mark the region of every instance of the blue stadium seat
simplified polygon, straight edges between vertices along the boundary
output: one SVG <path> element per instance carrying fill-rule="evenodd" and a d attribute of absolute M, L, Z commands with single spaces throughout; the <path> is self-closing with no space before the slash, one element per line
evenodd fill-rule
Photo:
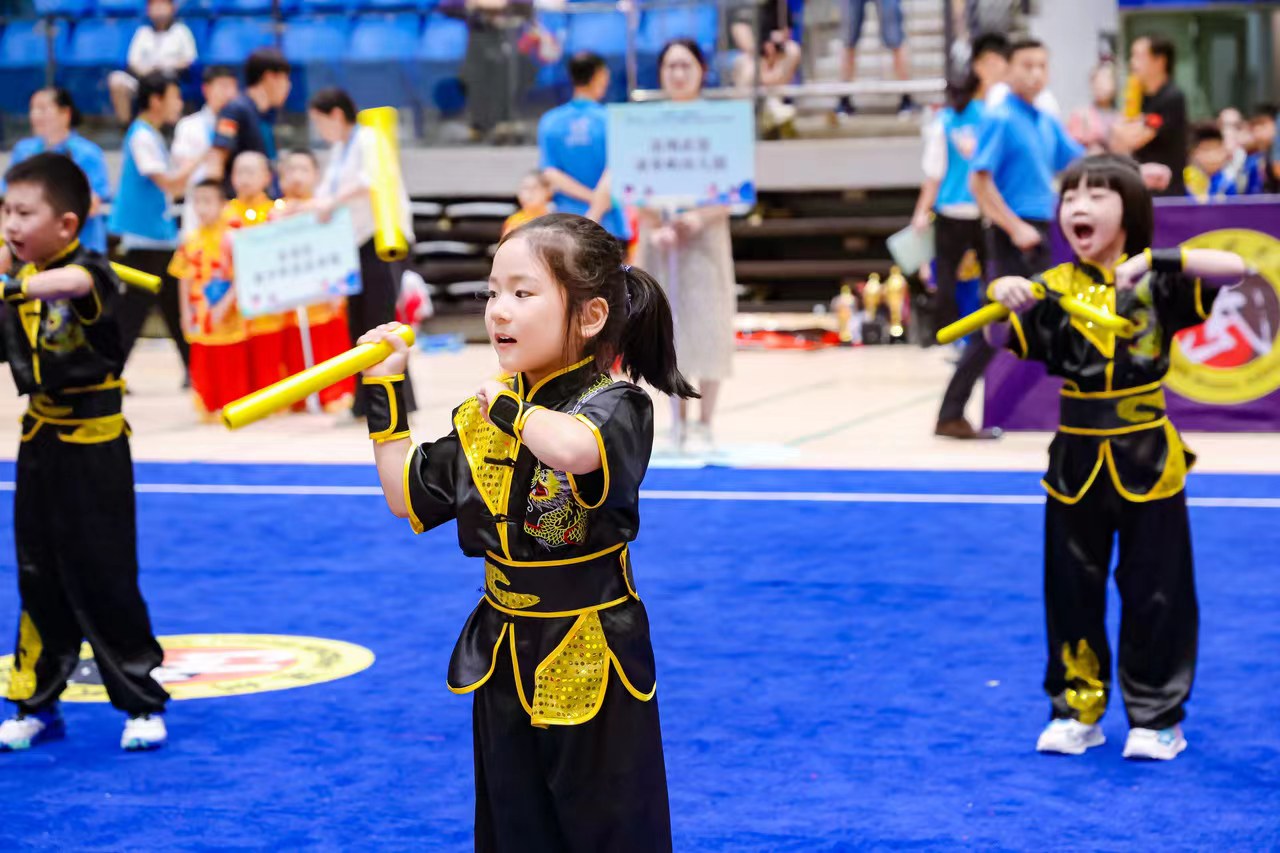
<path fill-rule="evenodd" d="M 421 0 L 354 0 L 354 8 L 361 12 L 376 12 L 407 11 L 422 12 L 426 4 Z"/>
<path fill-rule="evenodd" d="M 391 59 L 397 60 L 410 59 L 416 54 L 422 27 L 421 19 L 416 15 L 371 15 L 358 18 L 352 32 L 347 57 L 349 61 L 376 62 Z"/>
<path fill-rule="evenodd" d="M 285 110 L 291 112 L 304 112 L 312 93 L 322 88 L 343 85 L 341 63 L 347 52 L 350 29 L 348 20 L 341 16 L 299 17 L 288 24 L 283 34 L 282 51 L 293 67 L 293 86 Z"/>
<path fill-rule="evenodd" d="M 441 15 L 431 15 L 427 17 L 417 55 L 422 60 L 428 62 L 460 63 L 465 56 L 468 39 L 468 29 L 466 23 L 462 20 Z"/>
<path fill-rule="evenodd" d="M 565 45 L 565 57 L 583 51 L 591 51 L 604 57 L 611 72 L 611 81 L 606 100 L 611 101 L 625 101 L 627 97 L 626 63 L 627 33 L 628 28 L 626 15 L 616 12 L 596 12 L 568 15 L 568 35 Z"/>
<path fill-rule="evenodd" d="M 273 5 L 272 0 L 217 0 L 215 11 L 220 12 L 250 15 L 271 15 Z"/>
<path fill-rule="evenodd" d="M 45 67 L 48 57 L 47 29 L 45 21 L 19 20 L 10 23 L 0 37 L 0 112 L 27 114 L 31 93 L 45 83 Z M 65 55 L 68 38 L 68 27 L 64 22 L 54 26 L 54 54 Z"/>
<path fill-rule="evenodd" d="M 465 104 L 465 97 L 460 79 L 460 69 L 467 50 L 468 28 L 463 20 L 432 13 L 426 17 L 425 26 L 417 53 L 420 70 L 416 87 L 420 100 L 428 109 L 441 114 L 457 113 Z"/>
<path fill-rule="evenodd" d="M 145 14 L 146 0 L 96 0 L 96 14 L 103 16 L 132 17 L 143 17 Z"/>
<path fill-rule="evenodd" d="M 566 56 L 582 51 L 591 51 L 610 58 L 625 56 L 627 43 L 627 17 L 619 12 L 592 12 L 568 15 L 568 41 L 566 47 Z"/>
<path fill-rule="evenodd" d="M 325 13 L 346 12 L 351 9 L 353 0 L 300 0 L 299 8 L 301 12 L 318 14 Z"/>
<path fill-rule="evenodd" d="M 212 29 L 206 51 L 201 60 L 204 65 L 228 65 L 238 68 L 250 53 L 258 48 L 275 46 L 276 40 L 273 21 L 269 18 L 246 18 L 226 17 L 217 21 Z"/>
<path fill-rule="evenodd" d="M 35 0 L 34 9 L 37 15 L 41 16 L 58 15 L 72 17 L 80 17 L 88 15 L 94 9 L 94 0 Z"/>
<path fill-rule="evenodd" d="M 14 20 L 6 27 L 0 40 L 0 68 L 8 69 L 19 68 L 39 68 L 42 74 L 48 58 L 48 27 L 45 21 L 35 20 Z M 65 56 L 69 35 L 69 26 L 65 23 L 56 23 L 53 28 L 55 56 Z M 28 92 L 22 94 L 24 112 Z"/>
<path fill-rule="evenodd" d="M 344 68 L 349 92 L 360 107 L 385 106 L 401 107 L 415 102 L 413 81 L 415 76 L 413 65 L 421 37 L 422 21 L 418 15 L 369 15 L 358 18 L 352 31 Z"/>
<path fill-rule="evenodd" d="M 719 16 L 717 7 L 711 4 L 699 6 L 649 9 L 643 13 L 637 37 L 637 47 L 640 52 L 657 55 L 669 40 L 677 38 L 693 38 L 707 54 L 708 60 L 714 54 L 719 30 Z"/>
<path fill-rule="evenodd" d="M 130 41 L 140 23 L 135 19 L 111 18 L 89 18 L 76 24 L 67 51 L 61 55 L 57 71 L 58 82 L 70 91 L 81 111 L 88 115 L 104 114 L 110 110 L 110 102 L 106 79 L 110 71 L 124 69 Z"/>

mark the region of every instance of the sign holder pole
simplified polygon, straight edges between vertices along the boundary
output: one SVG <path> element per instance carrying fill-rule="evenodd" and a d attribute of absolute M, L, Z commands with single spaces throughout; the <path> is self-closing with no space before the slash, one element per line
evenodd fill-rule
<path fill-rule="evenodd" d="M 301 343 L 305 368 L 309 369 L 315 366 L 313 348 L 310 333 L 309 318 L 307 306 L 300 306 L 295 309 L 295 315 Z M 309 414 L 320 414 L 323 410 L 318 393 L 313 393 L 306 398 L 306 408 Z"/>

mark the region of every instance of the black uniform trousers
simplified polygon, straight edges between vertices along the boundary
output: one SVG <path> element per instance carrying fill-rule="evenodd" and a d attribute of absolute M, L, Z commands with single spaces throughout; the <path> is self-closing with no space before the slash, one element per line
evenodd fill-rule
<path fill-rule="evenodd" d="M 672 849 L 667 787 L 656 698 L 643 702 L 633 698 L 612 672 L 601 710 L 594 719 L 576 726 L 534 727 L 516 694 L 510 652 L 501 648 L 491 678 L 474 694 L 473 717 L 476 786 L 475 849 L 480 853 L 659 853 Z"/>
<path fill-rule="evenodd" d="M 173 254 L 172 250 L 135 249 L 125 254 L 121 262 L 128 266 L 161 277 L 161 289 L 157 295 L 136 286 L 126 286 L 124 296 L 118 307 L 121 337 L 126 362 L 141 333 L 147 317 L 158 302 L 169 336 L 173 340 L 185 368 L 189 367 L 190 349 L 181 325 L 179 284 L 167 271 Z"/>
<path fill-rule="evenodd" d="M 347 297 L 347 315 L 349 332 L 352 344 L 368 331 L 379 325 L 395 320 L 399 286 L 395 266 L 378 258 L 373 239 L 369 239 L 359 248 L 359 258 L 362 286 L 362 293 Z M 365 387 L 358 376 L 352 411 L 356 416 L 363 417 L 367 414 L 368 395 Z M 416 402 L 411 381 L 406 381 L 403 386 L 407 413 L 416 411 Z"/>
<path fill-rule="evenodd" d="M 937 294 L 936 299 L 935 321 L 938 329 L 959 320 L 959 311 L 956 298 L 957 277 L 958 268 L 968 250 L 976 251 L 980 267 L 985 273 L 986 267 L 987 243 L 983 225 L 980 219 L 969 219 L 953 218 L 937 212 L 934 222 L 936 265 L 935 281 Z"/>
<path fill-rule="evenodd" d="M 1119 683 L 1131 727 L 1167 729 L 1184 718 L 1184 704 L 1191 695 L 1197 657 L 1198 615 L 1191 540 L 1185 493 L 1141 504 L 1123 499 L 1104 470 L 1077 504 L 1068 505 L 1052 498 L 1047 500 L 1045 532 L 1045 599 L 1049 656 L 1044 685 L 1052 703 L 1053 718 L 1097 718 L 1105 708 L 1111 689 L 1111 654 L 1105 626 L 1107 583 L 1114 542 L 1118 534 L 1119 558 L 1114 577 L 1122 601 L 1118 659 Z M 1081 697 L 1093 697 L 1092 713 L 1081 713 Z"/>
<path fill-rule="evenodd" d="M 1052 253 L 1049 236 L 1049 222 L 1029 221 L 1041 234 L 1042 240 L 1038 246 L 1025 253 L 1013 244 L 1006 231 L 997 227 L 988 228 L 988 257 L 991 267 L 988 281 L 1004 276 L 1017 276 L 1030 277 L 1046 270 L 1052 265 Z M 962 418 L 967 404 L 975 386 L 996 353 L 981 335 L 976 335 L 965 348 L 944 394 L 938 417 L 939 422 Z"/>
<path fill-rule="evenodd" d="M 20 622 L 14 676 L 9 695 L 26 714 L 55 704 L 79 662 L 82 640 L 88 641 L 113 706 L 132 715 L 162 711 L 169 696 L 150 673 L 163 662 L 163 653 L 153 633 L 148 611 L 138 586 L 134 481 L 130 449 L 126 434 L 102 443 L 82 444 L 64 441 L 55 425 L 45 424 L 20 446 L 16 467 L 15 518 L 19 590 L 24 617 Z M 34 691 L 21 687 L 23 669 L 35 676 Z M 24 433 L 33 427 L 29 416 L 24 423 Z"/>

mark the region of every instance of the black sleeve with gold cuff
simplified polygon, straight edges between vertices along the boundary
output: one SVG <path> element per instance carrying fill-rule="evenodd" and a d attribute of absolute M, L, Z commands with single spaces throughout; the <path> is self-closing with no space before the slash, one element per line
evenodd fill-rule
<path fill-rule="evenodd" d="M 14 277 L 7 275 L 0 275 L 0 279 L 3 283 L 3 298 L 5 302 L 15 303 L 22 302 L 27 300 L 27 296 L 25 279 Z"/>
<path fill-rule="evenodd" d="M 1151 272 L 1163 274 L 1178 274 L 1184 272 L 1185 250 L 1179 247 L 1164 249 L 1148 249 Z"/>
<path fill-rule="evenodd" d="M 410 432 L 404 396 L 404 385 L 406 378 L 403 373 L 387 376 L 365 376 L 362 381 L 367 388 L 367 401 L 366 410 L 370 439 L 379 443 L 410 437 Z"/>
<path fill-rule="evenodd" d="M 512 391 L 504 390 L 489 401 L 488 418 L 502 432 L 521 441 L 524 425 L 530 415 L 543 407 L 529 404 Z"/>

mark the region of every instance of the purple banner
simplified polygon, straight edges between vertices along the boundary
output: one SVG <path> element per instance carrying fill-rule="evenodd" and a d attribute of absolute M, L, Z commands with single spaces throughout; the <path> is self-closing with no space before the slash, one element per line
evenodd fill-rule
<path fill-rule="evenodd" d="M 1280 431 L 1280 196 L 1252 197 L 1205 205 L 1179 199 L 1157 199 L 1154 247 L 1172 247 L 1183 243 L 1238 252 L 1258 273 L 1217 301 L 1207 323 L 1180 333 L 1166 385 L 1169 415 L 1180 429 L 1199 431 Z M 1043 364 L 1022 362 L 1007 352 L 998 354 L 986 372 L 984 424 L 1010 430 L 1054 430 L 1058 422 L 1058 392 L 1062 381 L 1046 375 Z M 1071 258 L 1064 237 L 1054 229 L 1055 254 L 1061 261 Z"/>

